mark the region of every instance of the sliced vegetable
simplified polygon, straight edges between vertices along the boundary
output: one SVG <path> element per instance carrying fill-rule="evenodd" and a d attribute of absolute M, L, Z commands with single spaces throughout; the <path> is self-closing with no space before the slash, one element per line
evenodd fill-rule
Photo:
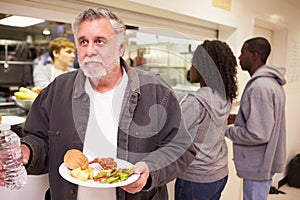
<path fill-rule="evenodd" d="M 127 180 L 130 176 L 134 174 L 134 167 L 130 167 L 132 168 L 117 169 L 115 168 L 111 170 L 104 170 L 96 174 L 98 175 L 94 176 L 93 180 L 102 184 L 109 184 L 118 182 Z"/>

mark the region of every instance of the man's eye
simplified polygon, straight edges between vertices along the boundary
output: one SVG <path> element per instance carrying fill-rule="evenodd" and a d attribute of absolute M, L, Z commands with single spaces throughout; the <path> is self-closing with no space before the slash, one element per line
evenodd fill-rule
<path fill-rule="evenodd" d="M 81 42 L 80 40 L 80 45 L 86 45 L 87 43 L 87 41 L 86 40 L 82 40 Z"/>
<path fill-rule="evenodd" d="M 74 53 L 74 51 L 72 50 L 67 50 L 66 52 L 69 54 Z"/>
<path fill-rule="evenodd" d="M 104 40 L 98 40 L 97 39 L 96 44 L 101 45 L 103 45 L 105 43 Z"/>

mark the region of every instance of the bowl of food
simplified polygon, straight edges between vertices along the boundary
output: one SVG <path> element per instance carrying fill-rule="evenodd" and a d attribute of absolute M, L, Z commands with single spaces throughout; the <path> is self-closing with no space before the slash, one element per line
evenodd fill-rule
<path fill-rule="evenodd" d="M 13 97 L 12 97 L 15 103 L 15 105 L 26 111 L 29 111 L 33 102 L 38 95 L 38 94 L 35 90 L 34 91 L 35 87 L 31 89 L 23 88 L 25 87 L 21 87 L 20 86 L 19 91 L 15 92 Z"/>
<path fill-rule="evenodd" d="M 34 100 L 26 100 L 18 99 L 14 96 L 12 97 L 14 101 L 16 106 L 26 111 L 29 111 Z"/>

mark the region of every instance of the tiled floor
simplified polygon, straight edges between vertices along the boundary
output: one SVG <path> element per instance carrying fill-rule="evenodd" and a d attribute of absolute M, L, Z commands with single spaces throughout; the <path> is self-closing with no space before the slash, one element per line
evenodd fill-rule
<path fill-rule="evenodd" d="M 279 190 L 286 193 L 287 194 L 271 194 L 268 196 L 268 200 L 300 200 L 300 188 L 291 187 L 286 184 L 284 185 L 283 186 L 279 188 Z"/>

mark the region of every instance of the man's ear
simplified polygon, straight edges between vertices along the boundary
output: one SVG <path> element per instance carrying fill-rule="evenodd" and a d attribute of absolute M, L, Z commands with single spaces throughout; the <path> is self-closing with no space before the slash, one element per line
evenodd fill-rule
<path fill-rule="evenodd" d="M 55 59 L 58 55 L 60 53 L 58 52 L 60 51 L 53 50 L 53 55 Z"/>
<path fill-rule="evenodd" d="M 261 60 L 260 56 L 257 52 L 253 52 L 252 54 L 252 58 L 254 61 Z"/>
<path fill-rule="evenodd" d="M 120 56 L 121 58 L 124 54 L 126 45 L 125 46 L 125 42 L 123 42 L 120 44 L 119 51 Z"/>

